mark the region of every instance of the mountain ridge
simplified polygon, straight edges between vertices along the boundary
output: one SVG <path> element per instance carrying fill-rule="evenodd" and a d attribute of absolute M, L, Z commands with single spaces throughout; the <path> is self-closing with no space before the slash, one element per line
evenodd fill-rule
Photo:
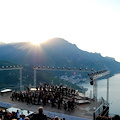
<path fill-rule="evenodd" d="M 0 46 L 0 51 L 2 51 L 0 55 L 0 60 L 6 60 L 16 64 L 30 65 L 51 66 L 67 67 L 86 68 L 90 69 L 93 68 L 96 70 L 105 69 L 112 71 L 112 73 L 116 73 L 120 72 L 120 63 L 115 60 L 114 58 L 108 57 L 104 57 L 99 53 L 93 53 L 81 50 L 74 44 L 70 43 L 67 41 L 61 38 L 54 38 L 44 42 L 37 46 L 33 45 L 29 42 L 24 42 L 9 44 L 7 44 Z"/>

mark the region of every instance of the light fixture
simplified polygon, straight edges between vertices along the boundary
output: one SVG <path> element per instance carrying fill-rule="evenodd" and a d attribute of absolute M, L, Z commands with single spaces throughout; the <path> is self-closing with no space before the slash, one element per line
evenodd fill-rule
<path fill-rule="evenodd" d="M 68 70 L 70 70 L 70 67 L 68 67 Z"/>
<path fill-rule="evenodd" d="M 65 69 L 63 66 L 62 69 Z"/>
<path fill-rule="evenodd" d="M 75 70 L 76 70 L 75 66 L 74 69 Z"/>
<path fill-rule="evenodd" d="M 93 68 L 90 70 L 93 71 Z"/>

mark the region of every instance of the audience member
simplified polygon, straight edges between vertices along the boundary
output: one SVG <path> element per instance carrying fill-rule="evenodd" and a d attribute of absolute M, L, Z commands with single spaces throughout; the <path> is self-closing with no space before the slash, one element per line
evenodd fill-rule
<path fill-rule="evenodd" d="M 58 116 L 55 116 L 54 120 L 60 120 Z"/>
<path fill-rule="evenodd" d="M 20 118 L 20 114 L 18 109 L 16 113 L 17 114 L 17 118 Z"/>
<path fill-rule="evenodd" d="M 29 120 L 47 120 L 47 116 L 43 113 L 43 107 L 39 107 L 38 112 L 39 113 L 33 114 L 33 115 L 31 119 Z"/>
<path fill-rule="evenodd" d="M 27 118 L 26 116 L 24 120 L 29 120 L 28 116 Z"/>

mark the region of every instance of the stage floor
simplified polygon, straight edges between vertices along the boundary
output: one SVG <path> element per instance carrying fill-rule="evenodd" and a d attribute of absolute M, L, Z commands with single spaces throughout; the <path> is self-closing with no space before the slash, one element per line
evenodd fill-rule
<path fill-rule="evenodd" d="M 44 110 L 52 112 L 56 112 L 57 113 L 69 115 L 74 116 L 81 117 L 89 119 L 92 119 L 93 117 L 93 111 L 94 101 L 90 100 L 89 99 L 90 103 L 83 104 L 77 105 L 75 106 L 74 110 L 66 111 L 62 108 L 58 109 L 54 107 L 54 108 L 50 107 L 52 106 L 50 105 L 43 106 Z M 10 97 L 11 93 L 6 93 L 2 95 L 0 95 L 0 101 L 2 102 L 6 102 L 14 105 L 12 106 L 18 108 L 31 111 L 36 112 L 37 112 L 38 108 L 39 107 L 43 105 L 33 105 L 31 104 L 27 105 L 26 102 L 14 101 L 12 101 Z M 83 99 L 82 101 L 84 101 Z"/>

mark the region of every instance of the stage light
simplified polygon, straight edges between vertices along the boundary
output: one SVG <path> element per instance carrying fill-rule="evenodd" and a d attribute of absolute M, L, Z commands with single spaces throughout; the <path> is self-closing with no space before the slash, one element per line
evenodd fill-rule
<path fill-rule="evenodd" d="M 102 71 L 98 71 L 94 72 L 91 74 L 88 73 L 89 77 L 90 75 L 90 80 L 91 80 L 90 83 L 92 86 L 92 82 L 91 81 L 95 81 L 94 80 L 106 75 L 109 74 L 109 70 L 107 73 L 107 70 L 100 70 Z"/>
<path fill-rule="evenodd" d="M 62 69 L 65 69 L 63 66 Z"/>
<path fill-rule="evenodd" d="M 90 70 L 93 71 L 93 68 Z"/>
<path fill-rule="evenodd" d="M 68 70 L 70 70 L 70 67 L 68 67 Z"/>
<path fill-rule="evenodd" d="M 93 81 L 90 81 L 90 85 L 93 85 Z"/>
<path fill-rule="evenodd" d="M 90 85 L 93 85 L 93 77 L 90 77 Z"/>
<path fill-rule="evenodd" d="M 90 76 L 90 73 L 88 73 L 88 76 Z"/>

